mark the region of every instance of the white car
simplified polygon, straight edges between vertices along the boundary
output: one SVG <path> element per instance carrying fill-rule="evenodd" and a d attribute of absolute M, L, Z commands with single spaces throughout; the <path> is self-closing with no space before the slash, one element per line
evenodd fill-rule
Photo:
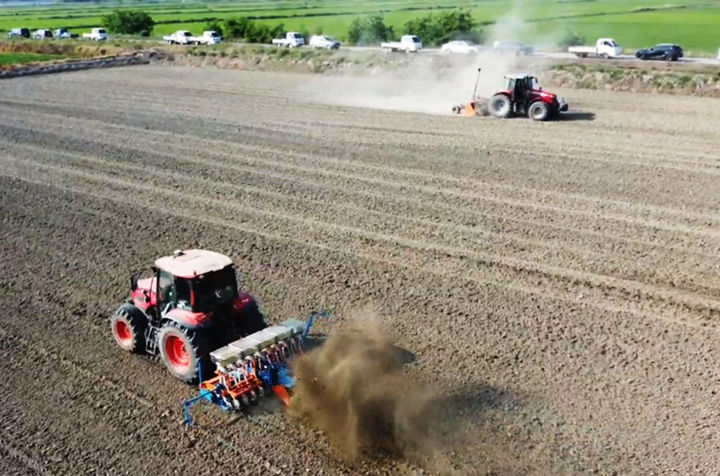
<path fill-rule="evenodd" d="M 521 42 L 512 40 L 502 40 L 493 42 L 493 50 L 497 53 L 503 54 L 526 55 L 530 55 L 534 53 L 534 48 Z"/>
<path fill-rule="evenodd" d="M 92 28 L 91 33 L 84 33 L 81 38 L 95 41 L 105 41 L 109 38 L 106 30 L 102 28 Z"/>
<path fill-rule="evenodd" d="M 441 50 L 442 53 L 451 54 L 477 54 L 479 51 L 478 47 L 471 42 L 462 40 L 457 40 L 455 41 L 451 41 L 442 45 Z"/>
<path fill-rule="evenodd" d="M 46 39 L 50 39 L 53 37 L 52 32 L 51 30 L 47 29 L 38 29 L 32 34 L 32 38 L 38 40 Z"/>
<path fill-rule="evenodd" d="M 28 28 L 13 28 L 15 29 L 11 29 L 8 33 L 8 38 L 30 38 L 31 34 Z"/>
<path fill-rule="evenodd" d="M 339 41 L 329 36 L 325 35 L 314 35 L 310 37 L 309 46 L 313 48 L 333 49 L 337 49 L 342 45 Z"/>
<path fill-rule="evenodd" d="M 67 29 L 62 28 L 60 29 L 56 29 L 54 32 L 54 37 L 57 39 L 67 39 L 71 38 L 71 35 Z"/>

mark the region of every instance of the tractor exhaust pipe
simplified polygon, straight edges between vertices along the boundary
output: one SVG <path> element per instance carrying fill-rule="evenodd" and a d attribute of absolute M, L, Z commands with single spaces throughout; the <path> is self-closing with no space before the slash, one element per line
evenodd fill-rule
<path fill-rule="evenodd" d="M 477 70 L 477 75 L 474 89 L 473 91 L 472 100 L 474 103 L 476 96 L 477 90 L 478 88 L 480 75 L 481 71 L 481 67 L 480 66 Z"/>

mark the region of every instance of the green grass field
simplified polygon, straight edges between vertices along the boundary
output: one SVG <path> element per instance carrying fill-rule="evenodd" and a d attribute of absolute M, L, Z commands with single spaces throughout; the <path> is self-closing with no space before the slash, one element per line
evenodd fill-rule
<path fill-rule="evenodd" d="M 397 34 L 402 34 L 404 22 L 414 17 L 458 7 L 472 12 L 474 18 L 497 36 L 506 36 L 530 42 L 552 43 L 568 29 L 581 35 L 589 42 L 600 36 L 611 36 L 628 49 L 644 47 L 661 42 L 680 43 L 688 52 L 715 53 L 720 45 L 720 2 L 685 0 L 671 4 L 666 0 L 455 0 L 369 0 L 362 2 L 351 0 L 299 0 L 275 1 L 249 0 L 230 4 L 221 2 L 214 3 L 116 4 L 66 4 L 54 6 L 19 8 L 0 8 L 0 33 L 15 27 L 42 28 L 69 28 L 79 33 L 101 24 L 101 16 L 115 9 L 141 9 L 149 13 L 157 23 L 153 35 L 158 36 L 184 28 L 199 33 L 209 20 L 243 16 L 251 17 L 260 22 L 272 24 L 283 23 L 287 29 L 330 34 L 344 41 L 350 23 L 358 16 L 382 14 L 388 24 L 393 26 Z M 503 29 L 490 26 L 495 22 L 510 20 L 512 27 Z"/>
<path fill-rule="evenodd" d="M 50 61 L 66 58 L 67 57 L 62 55 L 27 53 L 0 53 L 0 67 L 11 65 L 19 65 L 39 62 Z"/>

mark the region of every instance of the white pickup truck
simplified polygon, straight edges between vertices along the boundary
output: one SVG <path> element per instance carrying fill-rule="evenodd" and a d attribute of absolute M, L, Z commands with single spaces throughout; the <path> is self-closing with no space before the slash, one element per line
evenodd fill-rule
<path fill-rule="evenodd" d="M 179 30 L 169 35 L 163 36 L 163 42 L 170 44 L 176 44 L 187 45 L 195 43 L 195 38 L 192 33 L 186 30 Z"/>
<path fill-rule="evenodd" d="M 379 46 L 383 49 L 391 51 L 403 51 L 407 53 L 412 52 L 419 52 L 422 48 L 422 44 L 420 40 L 417 36 L 413 35 L 402 35 L 400 42 L 384 42 Z"/>
<path fill-rule="evenodd" d="M 272 44 L 276 46 L 281 46 L 291 48 L 295 47 L 299 47 L 305 45 L 305 41 L 304 37 L 301 33 L 295 32 L 287 32 L 285 38 L 277 38 L 272 40 Z"/>
<path fill-rule="evenodd" d="M 95 41 L 104 41 L 108 39 L 107 31 L 103 28 L 92 28 L 90 33 L 84 33 L 81 38 Z"/>
<path fill-rule="evenodd" d="M 596 46 L 572 46 L 568 48 L 568 52 L 572 53 L 579 57 L 587 57 L 618 58 L 622 53 L 622 48 L 611 38 L 599 38 L 596 42 Z"/>

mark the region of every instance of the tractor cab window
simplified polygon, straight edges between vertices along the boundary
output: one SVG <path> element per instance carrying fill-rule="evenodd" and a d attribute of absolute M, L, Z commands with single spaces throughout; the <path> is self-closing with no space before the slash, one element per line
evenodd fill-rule
<path fill-rule="evenodd" d="M 185 278 L 177 277 L 165 271 L 161 270 L 159 273 L 159 293 L 162 310 L 168 305 L 172 308 L 190 308 L 191 298 L 191 294 L 189 281 Z"/>
<path fill-rule="evenodd" d="M 221 270 L 208 273 L 199 276 L 192 280 L 192 288 L 194 296 L 194 309 L 201 311 L 207 311 L 218 305 L 227 304 L 231 302 L 237 295 L 237 284 L 235 271 L 231 265 Z"/>
<path fill-rule="evenodd" d="M 159 291 L 160 301 L 162 302 L 163 306 L 168 303 L 174 303 L 176 300 L 176 292 L 174 282 L 174 276 L 166 271 L 162 270 L 159 273 Z"/>
<path fill-rule="evenodd" d="M 537 79 L 538 78 L 533 77 L 531 78 L 530 79 L 530 89 L 535 90 L 539 90 L 542 88 L 541 87 Z"/>
<path fill-rule="evenodd" d="M 176 307 L 183 309 L 190 309 L 191 305 L 191 298 L 190 285 L 187 279 L 183 278 L 176 277 L 174 282 L 175 286 L 176 296 Z"/>

